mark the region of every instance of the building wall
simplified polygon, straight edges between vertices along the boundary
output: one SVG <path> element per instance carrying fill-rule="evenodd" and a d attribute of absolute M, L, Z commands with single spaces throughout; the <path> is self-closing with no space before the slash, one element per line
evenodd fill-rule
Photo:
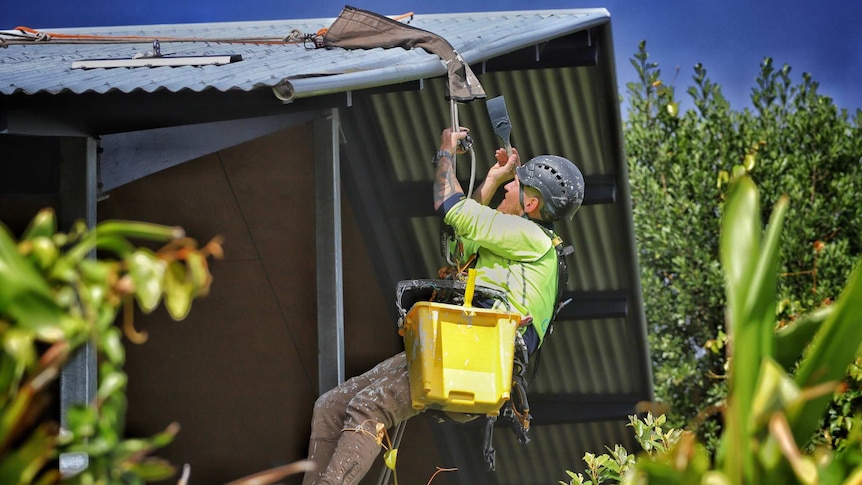
<path fill-rule="evenodd" d="M 61 139 L 31 136 L 0 135 L 0 222 L 17 237 L 21 235 L 37 212 L 45 206 L 57 206 L 60 199 L 60 173 Z"/>
<path fill-rule="evenodd" d="M 224 238 L 225 258 L 210 265 L 214 278 L 210 294 L 194 303 L 188 319 L 174 323 L 163 309 L 136 318 L 136 329 L 147 332 L 149 339 L 144 345 L 127 344 L 127 372 L 129 376 L 127 432 L 129 436 L 151 436 L 175 420 L 182 426 L 176 441 L 158 453 L 176 465 L 191 464 L 191 481 L 197 485 L 224 482 L 306 457 L 312 405 L 317 396 L 317 354 L 312 131 L 309 126 L 299 126 L 182 164 L 115 189 L 98 206 L 99 220 L 120 218 L 183 226 L 189 236 L 204 242 L 219 234 Z M 343 200 L 343 233 L 346 363 L 346 376 L 356 375 L 403 348 L 395 329 L 394 295 L 380 291 L 362 237 L 348 202 Z M 427 419 L 412 419 L 399 454 L 398 475 L 409 482 L 426 482 L 439 463 Z M 378 472 L 375 468 L 362 483 L 376 483 Z M 445 484 L 447 479 L 440 477 L 434 483 Z M 285 483 L 300 483 L 297 476 Z"/>

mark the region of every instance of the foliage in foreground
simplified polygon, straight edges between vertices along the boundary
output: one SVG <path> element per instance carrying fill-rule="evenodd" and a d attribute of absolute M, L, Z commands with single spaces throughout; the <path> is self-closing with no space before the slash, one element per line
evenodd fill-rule
<path fill-rule="evenodd" d="M 728 333 L 728 397 L 721 407 L 724 426 L 720 433 L 717 453 L 713 462 L 706 448 L 692 432 L 661 432 L 663 417 L 655 420 L 649 415 L 646 422 L 631 418 L 637 437 L 647 454 L 632 463 L 627 452 L 619 447 L 602 457 L 585 456 L 590 472 L 588 478 L 569 472 L 573 484 L 594 484 L 606 480 L 618 480 L 625 484 L 667 483 L 716 485 L 747 484 L 852 484 L 862 480 L 862 445 L 860 441 L 860 418 L 856 418 L 849 428 L 853 430 L 842 449 L 819 446 L 806 453 L 806 448 L 822 419 L 862 343 L 862 265 L 856 267 L 838 299 L 826 308 L 803 316 L 776 332 L 779 260 L 781 233 L 788 212 L 789 198 L 785 196 L 778 200 L 764 232 L 762 228 L 759 190 L 741 165 L 734 170 L 721 220 L 720 254 L 725 286 Z"/>
<path fill-rule="evenodd" d="M 126 407 L 125 386 L 128 378 L 122 369 L 125 357 L 121 330 L 113 325 L 119 313 L 124 309 L 124 324 L 130 339 L 143 340 L 143 336 L 134 331 L 131 320 L 134 302 L 147 314 L 163 303 L 171 317 L 179 321 L 187 315 L 193 300 L 207 294 L 211 280 L 207 258 L 221 255 L 221 246 L 214 240 L 201 249 L 178 228 L 126 221 L 105 221 L 91 231 L 80 221 L 67 233 L 57 232 L 54 212 L 49 209 L 39 212 L 18 242 L 0 223 L 0 382 L 0 484 L 48 484 L 60 481 L 84 484 L 136 484 L 168 478 L 176 472 L 169 463 L 150 454 L 171 442 L 179 427 L 173 423 L 163 432 L 145 439 L 124 439 L 122 430 Z M 90 341 L 98 354 L 98 387 L 95 402 L 68 410 L 66 428 L 62 431 L 48 407 L 56 391 L 52 386 L 71 354 Z M 87 455 L 88 469 L 73 476 L 61 477 L 57 464 L 60 453 Z M 132 239 L 165 245 L 157 251 L 132 245 Z"/>
<path fill-rule="evenodd" d="M 649 61 L 644 42 L 631 61 L 640 79 L 628 85 L 629 109 L 625 129 L 625 146 L 628 157 L 634 221 L 657 399 L 668 406 L 668 423 L 695 431 L 712 455 L 717 451 L 720 422 L 716 411 L 726 397 L 726 335 L 724 277 L 719 260 L 719 220 L 725 208 L 725 196 L 733 166 L 742 165 L 756 174 L 762 199 L 775 202 L 785 193 L 791 198 L 780 239 L 782 258 L 776 269 L 775 327 L 790 326 L 805 315 L 827 307 L 837 298 L 862 250 L 862 110 L 851 118 L 845 110 L 839 110 L 829 98 L 818 93 L 818 84 L 806 73 L 798 84 L 792 80 L 790 66 L 777 67 L 766 57 L 751 92 L 752 110 L 732 110 L 719 85 L 710 80 L 703 65 L 694 66 L 693 84 L 685 90 L 695 109 L 681 111 L 673 82 L 663 78 L 657 63 Z M 817 442 L 840 448 L 848 435 L 853 409 L 862 405 L 862 381 L 857 374 L 849 373 L 844 381 L 846 389 L 829 409 Z M 758 220 L 764 224 L 770 214 L 761 210 Z"/>

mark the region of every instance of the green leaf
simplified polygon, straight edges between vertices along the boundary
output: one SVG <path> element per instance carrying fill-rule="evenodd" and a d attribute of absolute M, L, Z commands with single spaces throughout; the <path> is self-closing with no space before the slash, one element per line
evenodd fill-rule
<path fill-rule="evenodd" d="M 34 333 L 30 330 L 17 327 L 12 327 L 2 333 L 3 350 L 17 362 L 20 369 L 28 368 L 36 362 L 36 350 L 34 346 Z"/>
<path fill-rule="evenodd" d="M 730 186 L 722 220 L 722 231 L 720 241 L 722 266 L 725 274 L 728 305 L 727 310 L 733 345 L 730 375 L 730 394 L 727 412 L 726 431 L 721 441 L 732 443 L 723 447 L 722 464 L 730 477 L 740 483 L 749 483 L 753 478 L 754 468 L 753 455 L 750 444 L 750 409 L 757 377 L 750 369 L 758 369 L 762 353 L 761 333 L 756 322 L 750 321 L 751 315 L 746 312 L 746 302 L 760 255 L 760 244 L 759 199 L 756 186 L 747 175 L 734 178 Z"/>
<path fill-rule="evenodd" d="M 110 362 L 118 366 L 123 365 L 125 357 L 125 350 L 121 340 L 121 333 L 119 329 L 115 327 L 111 327 L 105 331 L 101 338 L 101 349 Z"/>
<path fill-rule="evenodd" d="M 759 211 L 757 188 L 747 176 L 735 180 L 731 187 L 722 226 L 722 257 L 728 280 L 727 286 L 731 329 L 733 337 L 727 429 L 724 439 L 734 444 L 725 448 L 729 474 L 745 482 L 752 480 L 754 469 L 753 455 L 750 446 L 753 431 L 751 427 L 756 416 L 754 403 L 758 382 L 757 375 L 750 370 L 761 368 L 761 363 L 772 358 L 774 351 L 773 329 L 775 322 L 775 308 L 780 234 L 788 203 L 786 196 L 781 198 L 773 211 L 762 246 L 760 246 Z"/>
<path fill-rule="evenodd" d="M 29 241 L 30 245 L 30 253 L 34 262 L 40 270 L 46 270 L 52 266 L 59 256 L 59 250 L 51 238 L 43 236 L 38 236 Z"/>
<path fill-rule="evenodd" d="M 59 322 L 61 311 L 53 300 L 50 289 L 45 280 L 35 267 L 19 254 L 17 246 L 5 226 L 0 223 L 0 279 L 3 283 L 0 287 L 0 317 L 7 315 L 23 326 L 33 329 L 55 325 Z"/>
<path fill-rule="evenodd" d="M 44 424 L 35 429 L 28 437 L 23 444 L 4 456 L 0 463 L 0 483 L 9 484 L 31 484 L 39 472 L 47 463 L 52 456 L 56 443 L 56 437 L 55 428 L 49 424 Z"/>
<path fill-rule="evenodd" d="M 117 264 L 113 262 L 107 262 L 94 259 L 84 259 L 79 263 L 78 267 L 82 277 L 86 282 L 93 283 L 97 283 L 103 286 L 107 286 L 111 278 L 116 276 L 118 268 Z"/>
<path fill-rule="evenodd" d="M 801 363 L 795 377 L 798 385 L 804 389 L 831 382 L 838 383 L 843 377 L 848 365 L 852 362 L 862 343 L 862 264 L 858 264 L 839 299 L 833 304 L 833 309 L 817 333 L 811 348 Z M 817 427 L 822 416 L 832 397 L 831 393 L 827 393 L 806 402 L 797 412 L 788 414 L 788 420 L 798 445 L 803 444 Z"/>
<path fill-rule="evenodd" d="M 207 287 L 210 279 L 208 268 L 206 260 L 203 255 L 198 252 L 193 251 L 188 253 L 187 259 L 188 273 L 191 281 L 196 291 Z"/>
<path fill-rule="evenodd" d="M 757 189 L 749 177 L 745 176 L 734 179 L 729 188 L 727 201 L 724 207 L 720 247 L 721 260 L 725 276 L 728 304 L 731 320 L 731 327 L 741 325 L 744 318 L 744 306 L 750 283 L 760 252 L 760 244 L 759 199 Z"/>
<path fill-rule="evenodd" d="M 392 470 L 395 470 L 396 464 L 398 448 L 393 448 L 395 449 L 387 450 L 384 454 L 384 460 L 386 467 Z"/>
<path fill-rule="evenodd" d="M 130 469 L 131 473 L 148 482 L 153 481 L 161 481 L 172 477 L 176 472 L 175 468 L 168 462 L 162 459 L 154 458 L 147 458 L 145 461 L 131 466 Z"/>
<path fill-rule="evenodd" d="M 127 382 L 127 376 L 123 373 L 119 371 L 115 371 L 107 374 L 101 377 L 101 381 L 98 390 L 98 397 L 103 400 L 116 393 L 120 392 L 125 386 Z"/>
<path fill-rule="evenodd" d="M 185 318 L 190 310 L 193 297 L 195 296 L 195 290 L 194 286 L 186 277 L 186 270 L 184 265 L 177 261 L 173 261 L 168 266 L 164 281 L 165 289 L 165 304 L 168 311 L 172 318 L 176 320 L 181 320 Z"/>
<path fill-rule="evenodd" d="M 168 226 L 142 222 L 110 220 L 99 223 L 95 231 L 102 236 L 121 236 L 127 238 L 150 240 L 159 242 L 163 242 L 184 237 L 185 233 L 182 228 L 175 226 Z"/>
<path fill-rule="evenodd" d="M 98 315 L 96 319 L 96 330 L 99 332 L 107 332 L 112 328 L 111 326 L 116 319 L 119 304 L 108 300 L 107 304 L 103 304 L 98 310 Z"/>
<path fill-rule="evenodd" d="M 98 417 L 96 409 L 90 406 L 71 406 L 67 412 L 67 425 L 70 431 L 74 433 L 77 437 L 90 437 L 95 433 Z"/>
<path fill-rule="evenodd" d="M 805 315 L 775 332 L 775 360 L 787 370 L 791 370 L 796 362 L 801 358 L 805 349 L 811 342 L 814 335 L 833 311 L 833 306 L 828 306 Z"/>
<path fill-rule="evenodd" d="M 52 237 L 56 231 L 56 218 L 54 210 L 51 208 L 46 208 L 39 211 L 29 224 L 22 237 L 22 240 L 32 240 L 38 237 Z"/>
<path fill-rule="evenodd" d="M 15 438 L 16 431 L 20 426 L 33 399 L 34 393 L 32 386 L 25 385 L 16 393 L 10 403 L 9 403 L 0 410 L 0 449 L 2 449 Z M 3 483 L 1 479 L 0 483 Z"/>
<path fill-rule="evenodd" d="M 180 431 L 180 425 L 175 422 L 169 425 L 165 430 L 151 437 L 151 445 L 156 448 L 160 448 L 166 446 L 172 442 Z"/>
<path fill-rule="evenodd" d="M 745 304 L 745 313 L 751 321 L 758 325 L 758 340 L 760 348 L 758 353 L 760 357 L 772 356 L 774 352 L 775 309 L 776 303 L 780 235 L 790 199 L 783 195 L 774 208 L 768 224 L 761 252 L 756 262 Z M 739 343 L 737 347 L 749 343 Z"/>
<path fill-rule="evenodd" d="M 140 439 L 128 439 L 121 442 L 118 447 L 124 453 L 128 455 L 139 453 L 143 451 L 149 452 L 152 448 L 148 440 Z"/>
<path fill-rule="evenodd" d="M 162 296 L 165 273 L 166 263 L 158 258 L 153 252 L 142 247 L 130 254 L 126 259 L 128 270 L 135 284 L 135 296 L 143 312 L 147 314 L 156 308 Z"/>
<path fill-rule="evenodd" d="M 752 405 L 752 416 L 756 424 L 763 427 L 774 412 L 782 411 L 798 403 L 801 396 L 801 391 L 791 377 L 785 372 L 781 366 L 772 359 L 765 358 L 761 367 L 756 392 Z"/>

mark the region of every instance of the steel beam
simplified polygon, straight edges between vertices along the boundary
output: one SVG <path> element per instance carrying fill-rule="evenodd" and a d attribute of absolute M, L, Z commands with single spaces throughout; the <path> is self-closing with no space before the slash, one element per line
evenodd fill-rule
<path fill-rule="evenodd" d="M 98 141 L 89 137 L 77 137 L 75 138 L 62 138 L 60 144 L 60 182 L 59 186 L 60 200 L 58 211 L 58 223 L 61 230 L 68 230 L 76 220 L 84 220 L 88 228 L 93 228 L 96 224 L 97 180 L 97 159 Z M 97 364 L 95 343 L 87 342 L 73 354 L 62 370 L 60 378 L 60 419 L 62 429 L 68 429 L 67 413 L 73 406 L 90 405 L 94 402 L 97 388 Z M 60 455 L 59 465 L 62 476 L 72 476 L 86 469 L 88 465 L 88 456 L 84 453 L 65 453 Z"/>
<path fill-rule="evenodd" d="M 104 192 L 173 166 L 279 131 L 286 128 L 311 121 L 319 112 L 307 112 L 289 113 L 248 119 L 232 120 L 105 135 L 101 140 L 102 151 L 99 162 L 99 190 Z"/>
<path fill-rule="evenodd" d="M 604 291 L 567 291 L 563 293 L 561 302 L 571 297 L 571 302 L 561 309 L 557 321 L 620 318 L 626 317 L 629 313 L 630 300 L 626 290 L 606 290 Z"/>
<path fill-rule="evenodd" d="M 620 420 L 626 421 L 628 416 L 636 413 L 639 399 L 632 395 L 550 395 L 539 394 L 529 396 L 530 412 L 532 419 L 531 424 L 537 426 L 579 422 L 590 422 Z"/>
<path fill-rule="evenodd" d="M 345 370 L 344 341 L 344 314 L 343 291 L 340 170 L 339 141 L 340 128 L 339 113 L 337 109 L 332 109 L 324 116 L 315 121 L 313 127 L 314 160 L 315 221 L 317 284 L 318 372 L 319 392 L 323 393 L 344 381 Z"/>

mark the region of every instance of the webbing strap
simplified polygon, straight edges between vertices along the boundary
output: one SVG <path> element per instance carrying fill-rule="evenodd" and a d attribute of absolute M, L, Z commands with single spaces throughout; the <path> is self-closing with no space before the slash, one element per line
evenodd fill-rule
<path fill-rule="evenodd" d="M 551 319 L 547 333 L 548 335 L 552 333 L 553 323 L 559 312 L 568 302 L 561 302 L 563 290 L 567 285 L 568 279 L 568 266 L 566 262 L 566 257 L 574 252 L 572 245 L 565 245 L 562 238 L 543 226 L 539 225 L 545 232 L 551 240 L 558 257 L 557 286 L 555 305 L 554 311 Z"/>

